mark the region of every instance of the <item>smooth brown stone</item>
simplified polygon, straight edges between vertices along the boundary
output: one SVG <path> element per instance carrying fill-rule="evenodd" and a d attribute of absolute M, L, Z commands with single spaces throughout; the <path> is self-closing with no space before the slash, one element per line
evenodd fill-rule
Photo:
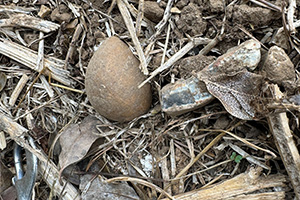
<path fill-rule="evenodd" d="M 144 81 L 145 77 L 139 69 L 139 62 L 135 56 L 132 53 L 126 44 L 116 37 L 111 37 L 104 41 L 92 57 L 88 65 L 85 80 L 86 91 L 89 101 L 98 113 L 111 120 L 122 122 L 129 121 L 147 112 L 151 105 L 152 97 L 150 85 L 149 83 L 139 89 L 138 85 Z"/>

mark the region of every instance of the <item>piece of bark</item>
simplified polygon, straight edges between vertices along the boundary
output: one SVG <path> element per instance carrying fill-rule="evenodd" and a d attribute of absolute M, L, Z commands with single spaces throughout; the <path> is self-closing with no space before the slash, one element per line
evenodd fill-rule
<path fill-rule="evenodd" d="M 279 113 L 275 109 L 275 113 L 269 115 L 268 119 L 268 123 L 271 131 L 275 140 L 275 143 L 280 154 L 282 160 L 287 171 L 294 189 L 297 199 L 300 199 L 300 156 L 292 136 L 291 131 L 289 127 L 289 121 L 285 112 Z M 270 85 L 271 92 L 275 97 L 275 99 L 281 99 L 283 95 L 277 85 Z"/>
<path fill-rule="evenodd" d="M 279 174 L 275 174 L 267 176 L 260 176 L 262 168 L 251 168 L 249 172 L 243 173 L 223 182 L 214 184 L 207 188 L 195 190 L 185 193 L 174 196 L 175 199 L 180 200 L 187 200 L 191 199 L 195 200 L 210 199 L 218 200 L 229 199 L 231 200 L 236 199 L 253 199 L 261 199 L 257 197 L 262 197 L 266 196 L 268 200 L 269 199 L 277 199 L 275 200 L 285 199 L 285 191 L 273 192 L 263 192 L 263 189 L 271 188 L 276 187 L 285 187 L 286 176 Z"/>
<path fill-rule="evenodd" d="M 59 24 L 54 23 L 50 21 L 45 20 L 31 16 L 26 14 L 20 14 L 22 13 L 18 14 L 15 14 L 10 16 L 10 18 L 6 19 L 0 19 L 0 27 L 23 27 L 41 31 L 47 33 L 57 30 L 60 26 Z"/>

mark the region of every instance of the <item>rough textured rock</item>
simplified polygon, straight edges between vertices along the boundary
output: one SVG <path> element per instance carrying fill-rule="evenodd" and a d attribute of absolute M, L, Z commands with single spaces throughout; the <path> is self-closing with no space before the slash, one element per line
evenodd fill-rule
<path fill-rule="evenodd" d="M 209 0 L 210 7 L 212 12 L 221 12 L 223 9 L 224 11 L 223 0 Z"/>
<path fill-rule="evenodd" d="M 257 66 L 261 58 L 261 50 L 260 52 L 261 47 L 260 43 L 252 39 L 250 39 L 239 45 L 230 49 L 223 55 L 217 58 L 217 60 L 213 63 L 204 68 L 201 72 L 206 74 L 209 75 L 218 75 L 222 73 L 229 74 L 233 74 L 240 71 L 244 69 L 254 70 Z"/>
<path fill-rule="evenodd" d="M 98 50 L 94 54 L 89 63 L 86 74 L 85 83 L 87 96 L 92 105 L 98 113 L 109 119 L 120 122 L 129 121 L 147 112 L 151 104 L 151 98 L 152 100 L 150 85 L 148 84 L 139 89 L 138 88 L 139 84 L 144 81 L 145 77 L 141 72 L 139 68 L 139 61 L 134 56 L 126 44 L 116 37 L 111 37 L 102 43 Z"/>
<path fill-rule="evenodd" d="M 181 9 L 182 8 L 190 3 L 190 0 L 179 0 L 181 1 L 177 1 L 176 6 L 177 7 Z"/>
<path fill-rule="evenodd" d="M 271 10 L 266 8 L 248 6 L 248 5 L 243 4 L 241 5 L 233 5 L 235 6 L 229 8 L 228 12 L 229 16 L 231 13 L 232 20 L 234 23 L 243 24 L 250 24 L 255 27 L 258 27 L 268 25 L 274 20 L 280 18 L 280 13 Z"/>
<path fill-rule="evenodd" d="M 275 36 L 273 41 L 272 41 L 275 45 L 284 49 L 287 50 L 290 48 L 289 39 L 286 35 L 283 28 L 280 28 L 277 32 Z"/>
<path fill-rule="evenodd" d="M 63 4 L 60 4 L 58 7 L 53 10 L 50 17 L 52 21 L 58 21 L 60 23 L 65 22 L 69 23 L 72 18 L 72 12 L 69 11 L 68 7 Z"/>
<path fill-rule="evenodd" d="M 207 22 L 202 19 L 202 14 L 201 10 L 199 6 L 193 3 L 190 3 L 190 4 L 184 7 L 181 12 L 180 17 L 178 20 L 176 20 L 177 27 L 183 31 L 183 32 L 187 33 L 192 36 L 198 35 L 202 35 L 205 31 L 206 30 Z"/>
<path fill-rule="evenodd" d="M 178 74 L 179 72 L 181 78 L 188 78 L 192 76 L 192 73 L 190 72 L 198 72 L 210 64 L 214 62 L 215 58 L 214 56 L 207 56 L 201 55 L 197 55 L 195 56 L 191 56 L 183 59 L 178 62 L 175 67 L 174 70 L 178 71 Z"/>
<path fill-rule="evenodd" d="M 165 10 L 161 8 L 157 2 L 153 1 L 145 1 L 144 4 L 144 13 L 145 17 L 146 17 L 152 21 L 157 23 L 158 22 L 163 18 L 164 11 Z"/>
<path fill-rule="evenodd" d="M 267 78 L 274 83 L 281 85 L 286 81 L 295 81 L 295 76 L 296 78 L 294 66 L 290 59 L 283 49 L 279 47 L 275 46 L 274 46 L 269 49 L 269 51 L 266 60 L 263 66 L 263 70 L 266 74 Z"/>
<path fill-rule="evenodd" d="M 170 115 L 174 116 L 178 115 L 194 110 L 207 104 L 213 100 L 214 98 L 207 90 L 204 83 L 200 81 L 195 77 L 191 77 L 185 80 L 180 80 L 173 84 L 169 84 L 161 89 L 160 98 L 162 110 Z"/>

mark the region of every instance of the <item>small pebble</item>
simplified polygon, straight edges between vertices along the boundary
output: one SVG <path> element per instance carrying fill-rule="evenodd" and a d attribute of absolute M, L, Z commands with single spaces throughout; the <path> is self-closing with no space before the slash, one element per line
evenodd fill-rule
<path fill-rule="evenodd" d="M 144 13 L 145 17 L 152 21 L 157 23 L 162 19 L 164 12 L 164 10 L 160 7 L 158 3 L 154 1 L 145 1 L 144 4 Z"/>
<path fill-rule="evenodd" d="M 296 76 L 294 66 L 289 57 L 282 48 L 281 48 L 277 46 L 274 46 L 269 49 L 267 57 L 263 66 L 263 70 L 266 74 L 267 79 L 281 86 L 284 81 L 295 81 Z"/>

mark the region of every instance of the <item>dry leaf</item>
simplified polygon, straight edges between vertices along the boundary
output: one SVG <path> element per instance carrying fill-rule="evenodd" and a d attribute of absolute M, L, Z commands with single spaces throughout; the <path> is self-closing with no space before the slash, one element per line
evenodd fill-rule
<path fill-rule="evenodd" d="M 211 77 L 203 76 L 197 77 L 201 79 L 200 80 L 204 81 L 209 92 L 218 99 L 219 99 L 227 111 L 232 115 L 240 119 L 251 120 L 255 119 L 256 110 L 254 106 L 252 106 L 253 100 L 257 99 L 260 93 L 263 79 L 262 76 L 246 71 L 242 71 L 232 75 L 227 75 L 223 74 Z"/>
<path fill-rule="evenodd" d="M 71 124 L 62 134 L 60 138 L 60 143 L 62 151 L 59 156 L 59 166 L 61 167 L 61 171 L 71 164 L 75 163 L 79 161 L 84 158 L 87 153 L 92 145 L 100 136 L 98 131 L 95 126 L 101 123 L 97 118 L 91 116 L 87 116 L 80 124 Z"/>
<path fill-rule="evenodd" d="M 115 183 L 108 183 L 104 182 L 99 178 L 98 177 L 94 178 L 96 176 L 87 174 L 81 177 L 80 186 L 80 190 L 82 191 L 82 195 L 81 196 L 82 200 L 96 199 L 99 200 L 127 200 L 140 199 L 137 195 L 133 188 L 129 186 L 127 182 Z"/>

